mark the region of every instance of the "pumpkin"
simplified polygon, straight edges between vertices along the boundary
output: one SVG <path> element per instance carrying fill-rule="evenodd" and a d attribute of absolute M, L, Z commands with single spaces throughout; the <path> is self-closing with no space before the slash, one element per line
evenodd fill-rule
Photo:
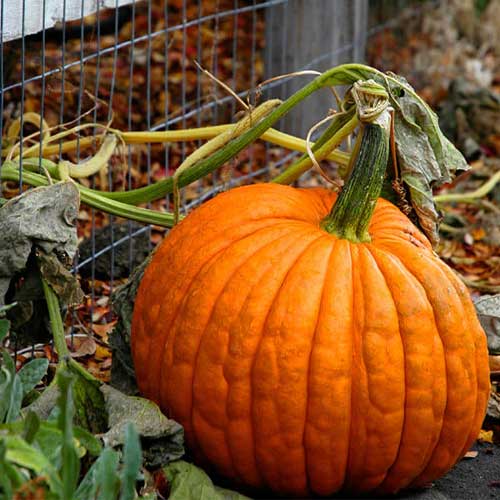
<path fill-rule="evenodd" d="M 384 177 L 356 169 L 339 197 L 325 188 L 301 189 L 273 184 L 256 184 L 224 192 L 198 208 L 170 232 L 152 258 L 137 293 L 132 326 L 132 349 L 139 390 L 184 426 L 187 443 L 198 462 L 211 464 L 219 473 L 240 484 L 294 496 L 329 495 L 339 490 L 386 493 L 421 486 L 445 474 L 466 452 L 479 433 L 489 393 L 488 359 L 485 338 L 465 286 L 433 251 L 427 239 L 394 205 L 383 199 L 362 199 L 364 186 Z M 330 229 L 336 218 L 346 221 L 358 208 L 363 204 L 368 237 L 348 237 Z M 339 205 L 334 217 L 327 218 L 332 206 Z"/>

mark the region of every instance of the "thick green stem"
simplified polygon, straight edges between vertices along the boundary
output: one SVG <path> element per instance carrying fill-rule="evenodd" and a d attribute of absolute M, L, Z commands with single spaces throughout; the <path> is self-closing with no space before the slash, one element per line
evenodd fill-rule
<path fill-rule="evenodd" d="M 389 111 L 384 111 L 374 122 L 364 125 L 363 135 L 358 155 L 349 178 L 330 213 L 322 222 L 322 228 L 330 233 L 353 242 L 366 242 L 371 240 L 368 231 L 369 224 L 378 198 L 381 192 L 389 154 L 390 118 Z"/>
<path fill-rule="evenodd" d="M 346 137 L 352 133 L 359 123 L 358 119 L 355 113 L 346 113 L 346 114 L 335 117 L 333 122 L 315 144 L 312 149 L 317 161 L 325 159 L 331 151 L 341 143 Z M 271 182 L 282 184 L 290 184 L 296 180 L 312 166 L 312 161 L 308 154 L 303 154 L 300 159 L 295 162 L 283 172 L 272 180 Z"/>
<path fill-rule="evenodd" d="M 259 138 L 281 118 L 300 102 L 319 89 L 330 86 L 351 84 L 361 78 L 365 78 L 373 69 L 366 66 L 354 64 L 348 64 L 333 68 L 320 75 L 285 101 L 266 117 L 245 133 L 212 155 L 193 166 L 180 175 L 178 181 L 179 188 L 187 185 L 215 170 L 234 157 L 247 146 Z M 152 185 L 124 192 L 101 192 L 102 196 L 127 203 L 136 204 L 148 202 L 159 199 L 172 192 L 173 188 L 172 178 L 167 178 Z"/>
<path fill-rule="evenodd" d="M 55 348 L 60 360 L 70 356 L 70 353 L 66 343 L 63 323 L 60 311 L 59 301 L 56 294 L 44 278 L 41 277 L 42 284 L 46 301 L 49 314 L 50 324 Z"/>
<path fill-rule="evenodd" d="M 92 207 L 117 216 L 136 221 L 166 227 L 171 227 L 175 224 L 173 214 L 138 207 L 107 198 L 102 196 L 100 192 L 86 187 L 79 184 L 76 184 L 80 192 L 82 202 Z M 23 182 L 33 186 L 46 186 L 50 183 L 47 178 L 39 174 L 23 169 Z M 20 173 L 18 168 L 10 166 L 5 163 L 0 170 L 1 180 L 20 181 Z M 53 168 L 50 164 L 48 168 Z"/>
<path fill-rule="evenodd" d="M 479 188 L 474 191 L 470 192 L 460 193 L 448 193 L 434 196 L 434 200 L 438 203 L 457 202 L 470 202 L 483 197 L 491 191 L 496 185 L 500 180 L 500 171 L 498 171 L 484 184 Z"/>
<path fill-rule="evenodd" d="M 49 314 L 50 325 L 55 349 L 58 355 L 59 361 L 59 367 L 64 366 L 69 366 L 87 380 L 100 383 L 97 379 L 71 357 L 70 352 L 67 346 L 65 336 L 63 320 L 61 314 L 59 301 L 56 294 L 46 280 L 41 276 L 42 285 Z"/>
<path fill-rule="evenodd" d="M 298 103 L 320 88 L 338 85 L 349 85 L 359 80 L 374 78 L 382 83 L 391 84 L 397 87 L 401 87 L 414 98 L 421 101 L 411 88 L 407 87 L 394 77 L 385 74 L 373 68 L 360 64 L 345 64 L 333 68 L 323 73 L 284 102 L 264 119 L 250 130 L 238 138 L 232 141 L 220 150 L 183 173 L 178 180 L 178 186 L 183 187 L 215 170 L 235 156 L 243 149 L 262 135 L 278 120 L 292 109 Z M 159 199 L 172 192 L 173 188 L 172 178 L 168 178 L 146 187 L 124 192 L 101 192 L 93 191 L 103 197 L 135 205 Z"/>

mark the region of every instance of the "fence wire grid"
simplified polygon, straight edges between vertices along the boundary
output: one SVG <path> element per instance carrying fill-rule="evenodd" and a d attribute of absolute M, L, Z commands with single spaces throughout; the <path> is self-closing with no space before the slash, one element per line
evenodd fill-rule
<path fill-rule="evenodd" d="M 51 127 L 64 124 L 105 123 L 113 119 L 112 127 L 127 131 L 196 127 L 229 122 L 238 110 L 235 99 L 204 75 L 192 60 L 197 61 L 246 99 L 249 90 L 268 77 L 306 69 L 324 69 L 344 61 L 365 62 L 365 48 L 373 36 L 383 30 L 403 29 L 408 19 L 418 20 L 423 8 L 422 2 L 370 0 L 304 2 L 300 0 L 130 0 L 1 0 L 0 13 L 0 150 L 7 148 L 6 133 L 13 119 L 20 118 L 20 158 L 26 145 L 24 138 L 38 130 L 44 135 L 44 123 L 24 123 L 25 112 L 37 112 Z M 90 301 L 90 329 L 96 319 L 92 311 L 100 305 L 95 283 L 105 280 L 111 289 L 126 278 L 138 261 L 138 242 L 149 250 L 164 235 L 161 230 L 128 222 L 83 207 L 78 223 L 79 235 L 86 249 L 74 263 L 74 272 L 80 274 Z M 113 190 L 140 187 L 171 174 L 199 142 L 138 145 L 131 145 L 112 158 L 107 174 L 81 181 L 92 187 Z M 297 154 L 259 143 L 250 148 L 228 166 L 182 191 L 182 209 L 185 213 L 223 189 L 258 180 L 266 180 Z M 303 20 L 293 18 L 300 3 L 307 3 L 310 10 L 333 4 L 333 13 L 342 8 L 352 16 L 343 21 L 350 26 L 337 46 L 311 45 L 307 61 L 298 62 L 288 49 Z M 289 78 L 268 84 L 263 97 L 287 98 L 296 86 Z M 15 5 L 20 9 L 20 32 L 18 37 L 7 36 L 10 10 Z M 34 11 L 33 5 L 40 9 L 41 30 L 33 33 L 25 28 Z M 11 196 L 27 189 L 20 184 L 5 183 L 0 186 L 0 195 Z M 47 13 L 56 3 L 63 14 L 55 25 L 46 26 Z M 84 150 L 79 147 L 71 155 L 72 161 L 79 162 L 96 151 L 97 141 L 93 148 Z M 286 125 L 291 131 L 300 130 L 302 118 L 296 112 Z M 152 209 L 171 210 L 172 200 L 168 197 L 152 204 Z M 110 275 L 103 277 L 96 264 L 101 258 Z M 72 338 L 81 322 L 72 311 Z M 75 4 L 79 4 L 81 19 L 68 18 L 67 13 L 75 11 Z M 94 126 L 81 133 L 96 136 L 101 130 Z M 90 4 L 94 6 L 94 13 L 85 16 Z M 117 258 L 126 260 L 126 265 L 117 265 Z M 68 157 L 60 147 L 59 159 Z M 404 17 L 393 15 L 404 8 Z"/>

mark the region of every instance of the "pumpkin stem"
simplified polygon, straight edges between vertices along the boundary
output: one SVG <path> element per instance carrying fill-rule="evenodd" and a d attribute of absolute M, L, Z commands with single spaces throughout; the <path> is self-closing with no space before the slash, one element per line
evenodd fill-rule
<path fill-rule="evenodd" d="M 321 226 L 324 230 L 341 238 L 356 242 L 370 242 L 368 228 L 377 200 L 380 195 L 388 161 L 391 118 L 387 95 L 382 87 L 374 82 L 369 81 L 355 84 L 351 92 L 357 106 L 358 116 L 362 124 L 360 132 L 362 136 L 361 143 L 348 179 L 329 215 L 322 221 Z"/>

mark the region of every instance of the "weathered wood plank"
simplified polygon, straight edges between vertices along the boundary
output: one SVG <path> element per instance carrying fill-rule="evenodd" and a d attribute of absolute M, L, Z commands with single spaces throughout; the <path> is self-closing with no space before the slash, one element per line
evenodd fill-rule
<path fill-rule="evenodd" d="M 23 28 L 23 0 L 2 0 L 4 4 L 3 9 L 4 16 L 3 23 L 3 29 L 1 35 L 3 42 L 20 38 L 24 35 L 36 34 L 44 29 L 48 29 L 64 19 L 70 21 L 78 19 L 94 13 L 98 10 L 109 8 L 114 8 L 134 3 L 139 0 L 66 0 L 65 8 L 63 0 L 24 0 L 24 31 Z"/>
<path fill-rule="evenodd" d="M 274 76 L 303 69 L 312 69 L 322 71 L 343 62 L 363 61 L 365 53 L 367 20 L 368 16 L 368 0 L 291 0 L 285 4 L 278 5 L 266 11 L 266 74 L 268 78 Z M 304 136 L 312 125 L 327 114 L 328 110 L 335 104 L 331 92 L 325 90 L 311 97 L 288 116 L 279 124 L 280 129 Z M 290 95 L 312 77 L 303 76 L 295 78 L 282 86 L 282 90 L 275 90 L 272 94 L 283 98 Z"/>

